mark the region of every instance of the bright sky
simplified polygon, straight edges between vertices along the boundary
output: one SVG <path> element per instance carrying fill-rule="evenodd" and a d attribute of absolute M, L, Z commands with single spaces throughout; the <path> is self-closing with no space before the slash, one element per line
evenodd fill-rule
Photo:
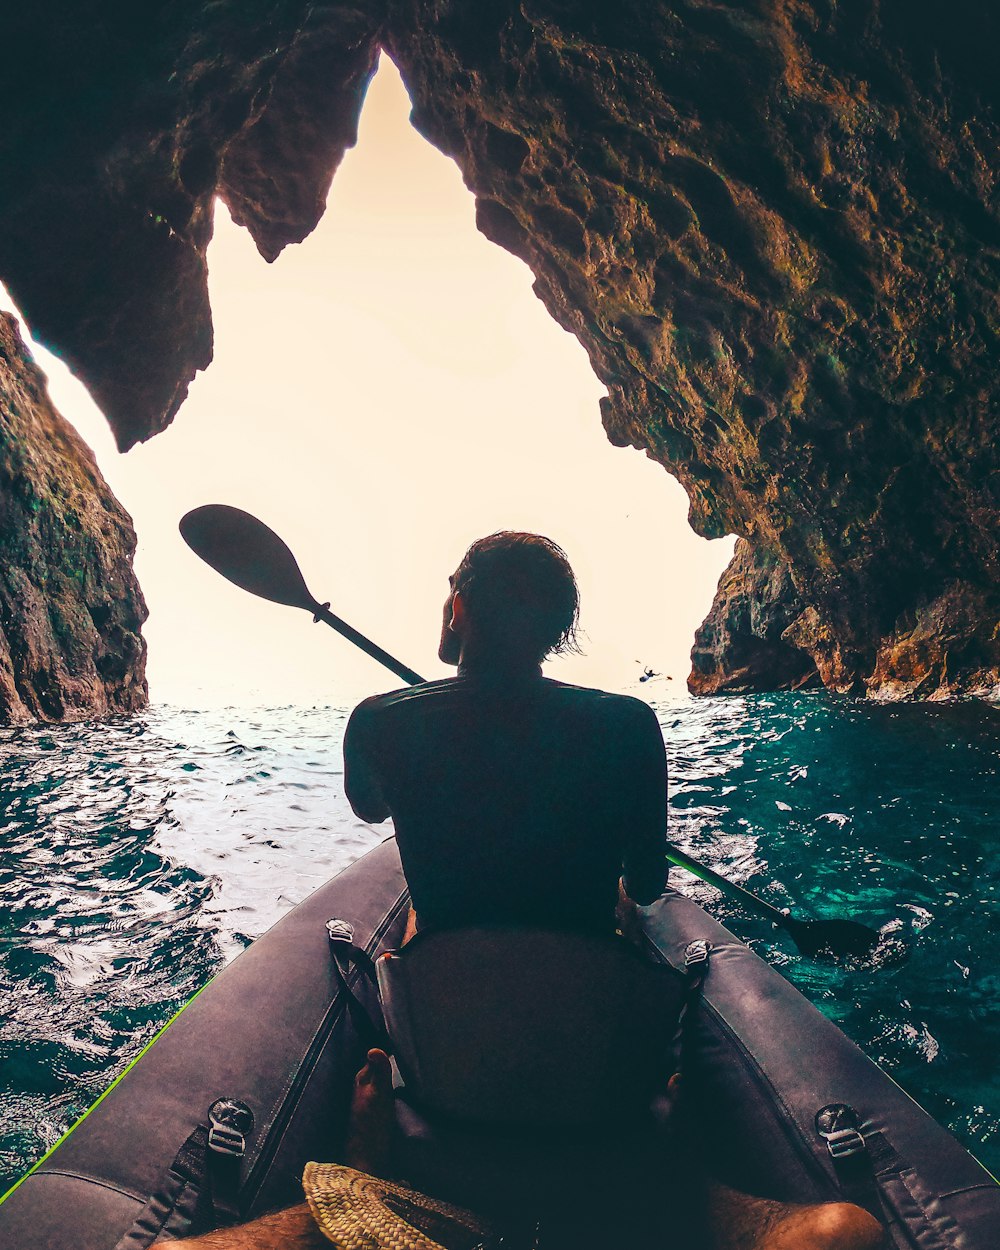
<path fill-rule="evenodd" d="M 471 540 L 501 528 L 536 530 L 562 544 L 579 576 L 586 656 L 553 661 L 546 672 L 563 680 L 623 689 L 637 680 L 645 663 L 674 680 L 656 683 L 655 696 L 683 692 L 693 632 L 707 611 L 734 540 L 704 541 L 689 530 L 685 492 L 663 469 L 634 450 L 612 448 L 601 427 L 598 401 L 603 392 L 579 343 L 556 325 L 532 292 L 530 269 L 477 233 L 472 199 L 455 165 L 409 127 L 409 101 L 394 66 L 384 57 L 365 104 L 358 142 L 335 175 L 326 214 L 314 234 L 268 266 L 219 204 L 208 262 L 216 336 L 215 357 L 168 430 L 122 457 L 86 391 L 52 355 L 35 348 L 56 405 L 92 446 L 110 486 L 134 519 L 139 541 L 135 567 L 150 607 L 148 672 L 152 702 L 189 705 L 274 702 L 346 703 L 399 682 L 308 614 L 255 599 L 224 581 L 189 552 L 176 531 L 179 517 L 198 504 L 223 501 L 254 513 L 276 530 L 295 552 L 312 593 L 350 623 L 428 678 L 446 675 L 435 650 L 448 577 Z"/>

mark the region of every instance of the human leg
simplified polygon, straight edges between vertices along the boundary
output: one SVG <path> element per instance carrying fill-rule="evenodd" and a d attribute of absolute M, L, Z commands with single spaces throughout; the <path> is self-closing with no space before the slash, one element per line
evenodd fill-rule
<path fill-rule="evenodd" d="M 345 1162 L 350 1166 L 373 1175 L 385 1175 L 389 1167 L 394 1123 L 392 1077 L 388 1056 L 378 1048 L 368 1052 L 365 1064 L 355 1077 Z M 329 1250 L 330 1242 L 319 1230 L 307 1204 L 302 1204 L 289 1209 L 264 1216 L 244 1225 L 214 1231 L 191 1239 L 156 1243 L 152 1249 L 183 1246 L 187 1250 Z"/>
<path fill-rule="evenodd" d="M 191 1239 L 181 1241 L 171 1240 L 156 1243 L 152 1250 L 184 1247 L 184 1250 L 329 1250 L 330 1243 L 318 1229 L 306 1203 L 289 1209 L 261 1217 L 245 1225 L 217 1230 Z"/>
<path fill-rule="evenodd" d="M 877 1250 L 884 1245 L 884 1230 L 869 1213 L 851 1203 L 791 1204 L 751 1196 L 711 1181 L 705 1188 L 704 1211 L 706 1237 L 713 1250 Z"/>
<path fill-rule="evenodd" d="M 387 1176 L 390 1170 L 393 1134 L 395 1129 L 394 1096 L 390 1060 L 384 1051 L 374 1048 L 368 1051 L 366 1062 L 355 1078 L 345 1156 L 345 1161 L 349 1166 L 376 1176 Z"/>
<path fill-rule="evenodd" d="M 844 1202 L 797 1204 L 756 1197 L 717 1182 L 705 1168 L 703 1151 L 696 1149 L 693 1154 L 685 1150 L 686 1135 L 692 1131 L 691 1120 L 685 1118 L 683 1081 L 677 1072 L 671 1078 L 658 1108 L 662 1148 L 675 1180 L 674 1195 L 680 1199 L 688 1225 L 686 1234 L 692 1250 L 878 1250 L 885 1244 L 884 1231 L 876 1219 L 860 1207 Z"/>

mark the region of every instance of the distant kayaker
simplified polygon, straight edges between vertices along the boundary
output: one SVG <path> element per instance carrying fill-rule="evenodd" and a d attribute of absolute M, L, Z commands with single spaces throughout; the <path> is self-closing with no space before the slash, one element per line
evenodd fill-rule
<path fill-rule="evenodd" d="M 458 666 L 458 676 L 367 699 L 353 712 L 345 738 L 345 785 L 352 807 L 364 821 L 379 822 L 392 815 L 413 907 L 409 929 L 496 922 L 613 932 L 619 904 L 651 904 L 666 887 L 666 762 L 662 738 L 652 709 L 637 699 L 550 681 L 540 673 L 543 659 L 574 647 L 579 601 L 575 577 L 561 548 L 537 535 L 503 531 L 473 543 L 449 581 L 439 651 L 441 661 Z M 676 1200 L 689 1204 L 664 1231 L 665 1243 L 687 1250 L 876 1250 L 883 1240 L 878 1223 L 858 1207 L 843 1203 L 797 1206 L 755 1198 L 701 1179 Z M 373 1048 L 355 1082 L 346 1163 L 373 1176 L 390 1175 L 395 1118 L 391 1071 L 386 1053 Z M 183 1243 L 190 1250 L 320 1250 L 329 1243 L 305 1205 Z M 324 1210 L 322 1195 L 310 1194 L 316 1211 Z M 602 1237 L 605 1248 L 624 1243 Z"/>

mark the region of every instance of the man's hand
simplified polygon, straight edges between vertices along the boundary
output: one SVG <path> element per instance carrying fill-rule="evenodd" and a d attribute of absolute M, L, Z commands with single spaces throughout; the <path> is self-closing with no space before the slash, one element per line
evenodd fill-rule
<path fill-rule="evenodd" d="M 641 937 L 641 923 L 636 902 L 628 895 L 625 889 L 624 881 L 620 878 L 619 883 L 618 901 L 616 908 L 616 927 L 623 936 L 634 944 L 638 945 Z"/>

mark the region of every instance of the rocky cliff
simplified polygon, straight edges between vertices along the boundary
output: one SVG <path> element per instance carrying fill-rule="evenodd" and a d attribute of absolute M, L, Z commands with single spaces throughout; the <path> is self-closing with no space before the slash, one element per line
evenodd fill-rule
<path fill-rule="evenodd" d="M 44 377 L 26 352 L 13 317 L 0 313 L 0 723 L 86 719 L 136 711 L 146 704 L 145 647 L 139 631 L 147 612 L 132 569 L 135 538 L 130 519 L 111 494 L 88 448 L 49 402 Z"/>
<path fill-rule="evenodd" d="M 32 324 L 60 347 L 102 402 L 123 447 L 164 427 L 211 350 L 204 263 L 212 195 L 221 194 L 268 258 L 309 232 L 321 212 L 326 184 L 348 143 L 379 45 L 389 50 L 409 86 L 417 128 L 458 163 L 476 198 L 480 229 L 531 265 L 542 302 L 583 344 L 608 391 L 602 417 L 611 441 L 643 448 L 686 486 L 694 528 L 709 536 L 735 531 L 743 540 L 696 642 L 690 686 L 698 692 L 822 683 L 887 696 L 989 689 L 1000 681 L 1000 486 L 997 403 L 1000 245 L 995 66 L 1000 10 L 973 0 L 952 0 L 946 14 L 928 0 L 376 0 L 159 6 L 48 3 L 20 10 L 7 34 L 46 58 L 18 60 L 0 153 L 12 175 L 0 190 L 0 270 Z"/>

